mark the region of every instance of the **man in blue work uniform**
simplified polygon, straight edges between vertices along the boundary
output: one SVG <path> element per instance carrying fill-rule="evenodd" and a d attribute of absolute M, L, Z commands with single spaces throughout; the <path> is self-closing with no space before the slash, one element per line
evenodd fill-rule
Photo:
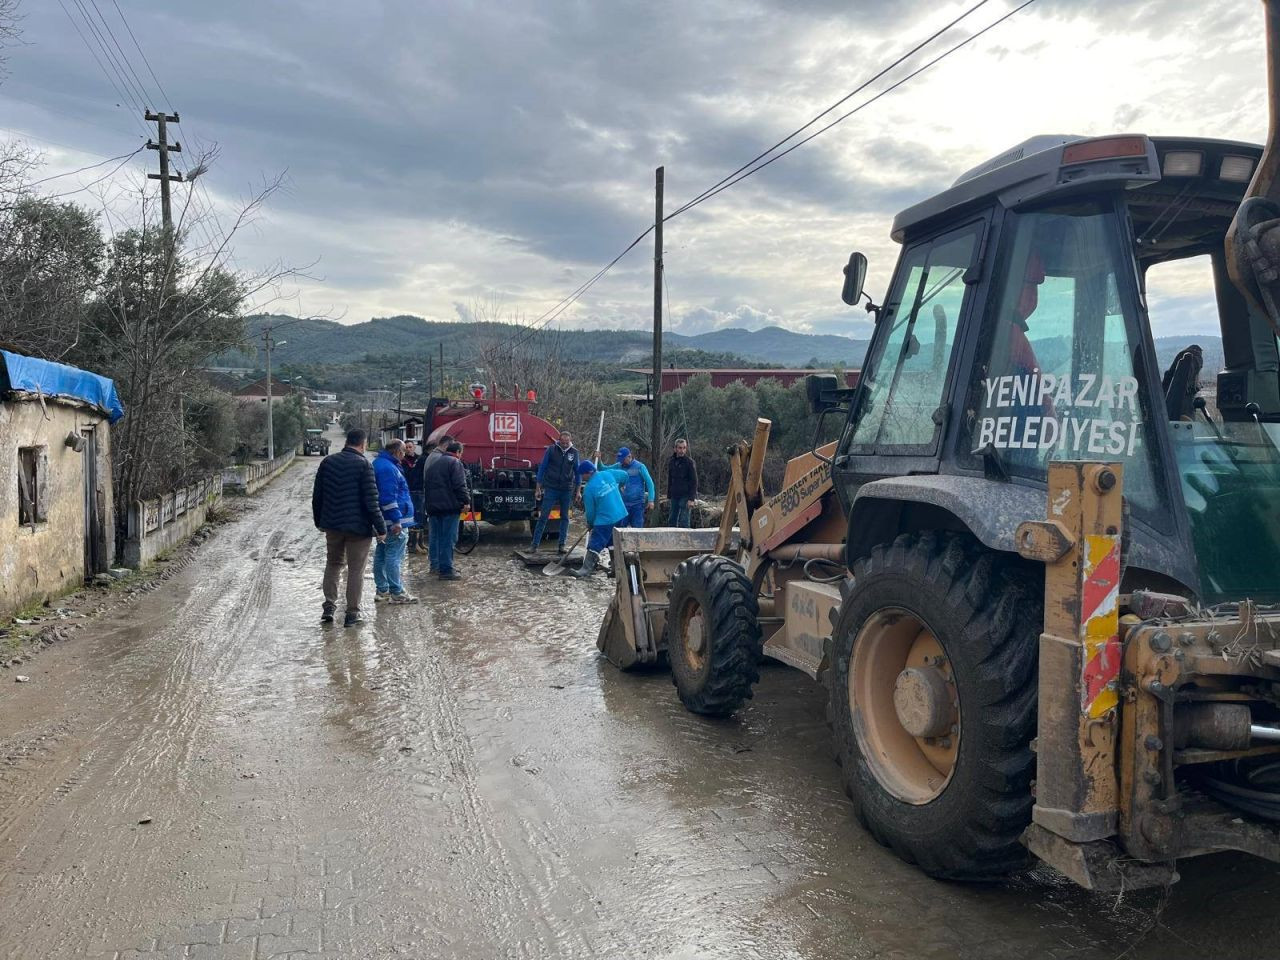
<path fill-rule="evenodd" d="M 402 570 L 408 539 L 408 530 L 415 525 L 413 505 L 408 485 L 400 465 L 405 453 L 405 443 L 397 438 L 389 441 L 373 462 L 373 467 L 378 490 L 380 509 L 387 528 L 387 538 L 375 547 L 373 569 L 376 588 L 375 600 L 400 604 L 417 602 L 417 598 L 407 592 L 402 584 Z"/>
<path fill-rule="evenodd" d="M 641 528 L 645 526 L 645 515 L 656 503 L 656 488 L 647 467 L 633 456 L 628 447 L 622 447 L 617 452 L 618 467 L 626 472 L 627 479 L 621 495 L 628 515 L 618 526 Z"/>
<path fill-rule="evenodd" d="M 621 486 L 627 482 L 628 475 L 624 470 L 616 468 L 597 471 L 594 462 L 584 461 L 578 466 L 578 473 L 585 484 L 582 495 L 584 511 L 587 523 L 591 527 L 586 556 L 581 569 L 572 572 L 574 576 L 583 577 L 589 576 L 595 569 L 601 552 L 613 543 L 614 528 L 628 515 L 621 494 Z"/>
<path fill-rule="evenodd" d="M 535 496 L 541 498 L 541 511 L 533 533 L 532 550 L 537 551 L 540 547 L 549 517 L 555 508 L 559 508 L 558 552 L 564 554 L 566 545 L 569 525 L 569 510 L 576 494 L 579 481 L 578 472 L 580 457 L 572 441 L 572 433 L 562 429 L 556 442 L 548 446 L 544 454 L 536 475 Z"/>

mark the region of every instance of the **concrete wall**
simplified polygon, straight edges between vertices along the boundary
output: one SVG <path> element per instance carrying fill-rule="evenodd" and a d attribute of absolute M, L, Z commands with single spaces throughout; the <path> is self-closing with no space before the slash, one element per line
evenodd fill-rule
<path fill-rule="evenodd" d="M 296 450 L 290 450 L 288 453 L 278 456 L 274 460 L 257 462 L 251 464 L 226 468 L 223 472 L 223 492 L 229 495 L 245 495 L 252 494 L 272 480 L 292 464 L 296 456 Z"/>
<path fill-rule="evenodd" d="M 141 567 L 173 548 L 204 525 L 209 509 L 221 500 L 222 492 L 222 477 L 213 476 L 150 501 L 137 501 L 130 507 L 122 560 L 124 565 L 136 569 Z"/>
<path fill-rule="evenodd" d="M 87 450 L 79 454 L 63 443 L 68 433 L 94 430 L 97 449 L 95 496 L 99 522 L 93 537 L 98 544 L 101 570 L 110 563 L 113 529 L 109 430 L 104 418 L 94 411 L 45 399 L 45 403 L 23 400 L 0 400 L 0 616 L 7 616 L 32 603 L 57 596 L 82 585 L 87 573 L 85 561 L 85 478 Z M 22 447 L 44 447 L 48 462 L 44 494 L 48 509 L 43 523 L 19 525 L 18 450 Z"/>

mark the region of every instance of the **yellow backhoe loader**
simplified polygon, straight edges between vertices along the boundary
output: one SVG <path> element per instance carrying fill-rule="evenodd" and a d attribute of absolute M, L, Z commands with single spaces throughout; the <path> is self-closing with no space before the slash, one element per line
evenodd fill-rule
<path fill-rule="evenodd" d="M 788 465 L 783 491 L 766 499 L 760 481 L 769 424 L 732 451 L 734 483 L 719 531 L 621 530 L 613 548 L 618 591 L 599 634 L 602 652 L 622 669 L 668 660 L 681 701 L 695 712 L 722 716 L 743 707 L 764 655 L 806 671 L 825 685 L 832 729 L 855 814 L 877 839 L 934 877 L 981 880 L 1017 869 L 1033 854 L 1088 888 L 1113 889 L 1172 882 L 1177 859 L 1232 849 L 1280 861 L 1280 183 L 1280 0 L 1265 0 L 1271 128 L 1267 146 L 1187 137 L 1036 137 L 963 174 L 950 188 L 898 214 L 890 235 L 903 246 L 884 303 L 874 305 L 863 291 L 868 260 L 855 252 L 845 270 L 843 300 L 875 314 L 876 330 L 856 389 L 811 377 L 813 409 L 845 416 L 840 440 Z M 1202 372 L 1203 350 L 1189 345 L 1162 371 L 1157 364 L 1145 281 L 1153 265 L 1204 255 L 1213 263 L 1224 369 Z"/>

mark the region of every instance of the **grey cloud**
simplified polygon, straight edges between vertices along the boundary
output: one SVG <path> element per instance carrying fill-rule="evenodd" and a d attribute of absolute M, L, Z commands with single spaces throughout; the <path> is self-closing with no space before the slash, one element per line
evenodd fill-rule
<path fill-rule="evenodd" d="M 468 301 L 494 293 L 549 306 L 645 228 L 652 216 L 652 168 L 666 163 L 668 210 L 725 175 L 884 63 L 903 40 L 955 15 L 923 0 L 705 0 L 699 4 L 550 0 L 533 4 L 375 0 L 356 5 L 331 0 L 225 0 L 204 4 L 119 0 L 182 116 L 181 138 L 219 141 L 223 152 L 207 181 L 217 194 L 234 198 L 261 175 L 288 168 L 292 190 L 274 199 L 281 223 L 266 223 L 246 249 L 302 263 L 323 255 L 319 272 L 352 298 L 378 291 L 380 308 L 469 319 Z M 832 264 L 816 267 L 827 285 L 817 290 L 779 280 L 774 234 L 877 219 L 882 241 L 891 214 L 945 185 L 958 173 L 956 135 L 921 144 L 904 136 L 893 97 L 669 225 L 671 247 L 699 240 L 682 272 L 680 256 L 670 256 L 677 323 L 690 330 L 778 323 L 819 329 L 866 321 L 829 313 L 848 240 L 832 238 Z M 11 79 L 0 87 L 0 104 L 21 115 L 29 132 L 110 157 L 139 144 L 142 125 L 123 111 L 56 3 L 26 0 L 25 46 L 11 51 Z M 1228 15 L 1182 0 L 1166 0 L 1153 18 L 1145 1 L 1063 0 L 1031 8 L 1027 16 L 1086 18 L 1149 36 L 1166 9 L 1195 20 L 1210 36 L 1240 28 Z M 647 247 L 625 261 L 564 319 L 566 324 L 643 325 L 647 320 Z M 489 256 L 463 264 L 445 229 L 410 231 L 412 224 L 455 226 L 488 239 Z M 431 304 L 414 301 L 412 273 L 430 264 Z M 746 236 L 758 252 L 731 255 L 716 250 Z"/>

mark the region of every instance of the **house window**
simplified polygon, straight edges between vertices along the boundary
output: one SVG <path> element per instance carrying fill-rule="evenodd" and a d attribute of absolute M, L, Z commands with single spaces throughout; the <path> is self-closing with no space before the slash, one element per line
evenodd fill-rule
<path fill-rule="evenodd" d="M 24 525 L 33 525 L 47 521 L 47 481 L 48 461 L 46 447 L 21 447 L 18 451 L 19 524 Z"/>

